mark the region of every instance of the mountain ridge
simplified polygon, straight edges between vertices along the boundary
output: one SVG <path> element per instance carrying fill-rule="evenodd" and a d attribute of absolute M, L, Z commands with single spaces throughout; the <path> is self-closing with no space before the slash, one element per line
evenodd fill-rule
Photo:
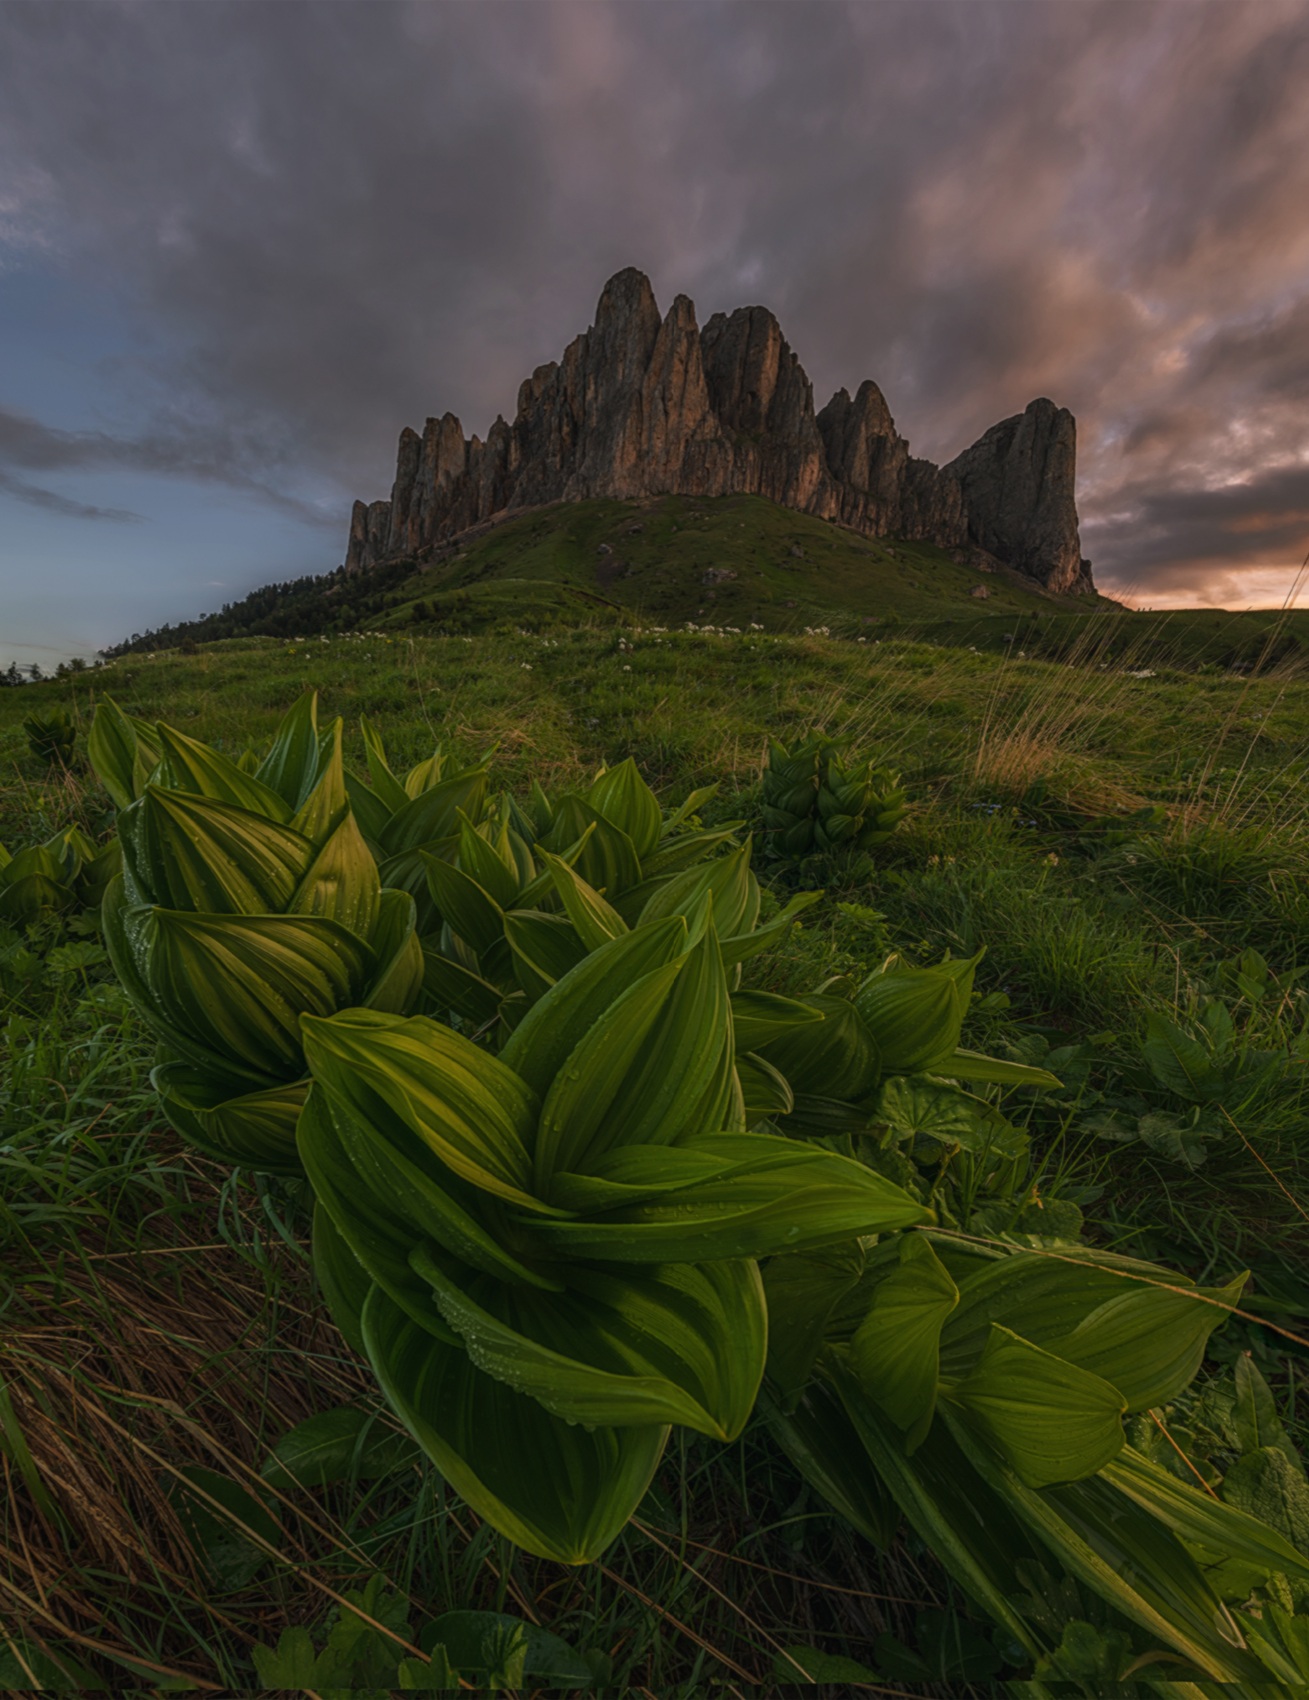
<path fill-rule="evenodd" d="M 453 413 L 428 419 L 421 435 L 406 426 L 400 437 L 391 498 L 353 506 L 345 569 L 350 574 L 403 558 L 419 559 L 474 526 L 557 501 L 750 494 L 872 536 L 928 542 L 984 564 L 989 559 L 1010 566 L 1056 594 L 1094 594 L 1090 563 L 1082 558 L 1075 501 L 1076 431 L 1072 414 L 1044 397 L 994 426 L 945 468 L 910 456 L 878 385 L 866 379 L 852 397 L 842 388 L 816 413 L 810 381 L 769 309 L 755 305 L 713 315 L 700 330 L 692 301 L 680 294 L 661 316 L 648 277 L 628 267 L 605 284 L 592 326 L 571 342 L 560 360 L 540 366 L 520 386 L 513 425 L 498 417 L 485 438 L 467 437 Z"/>

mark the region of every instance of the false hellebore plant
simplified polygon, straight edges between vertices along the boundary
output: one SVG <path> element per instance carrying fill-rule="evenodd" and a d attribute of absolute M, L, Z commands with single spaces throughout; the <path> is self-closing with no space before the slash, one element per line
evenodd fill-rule
<path fill-rule="evenodd" d="M 362 1005 L 398 1013 L 412 1007 L 422 978 L 412 901 L 404 892 L 384 890 L 346 798 L 339 720 L 320 736 L 312 696 L 288 714 L 268 754 L 252 774 L 201 743 L 163 725 L 150 729 L 148 746 L 132 723 L 110 706 L 99 708 L 91 745 L 102 776 L 122 808 L 118 821 L 123 873 L 109 885 L 102 909 L 108 953 L 128 994 L 160 1041 L 160 1059 L 152 1077 L 169 1117 L 185 1138 L 225 1161 L 265 1170 L 298 1172 L 294 1127 L 308 1088 L 298 1019 Z"/>
<path fill-rule="evenodd" d="M 728 980 L 708 898 L 693 912 L 650 921 L 601 944 L 538 999 L 496 1057 L 436 1022 L 355 1011 L 302 1022 L 314 1087 L 300 1123 L 300 1151 L 318 1197 L 315 1262 L 343 1331 L 365 1351 L 389 1399 L 450 1481 L 487 1520 L 529 1551 L 575 1564 L 600 1554 L 637 1508 L 675 1422 L 724 1440 L 740 1433 L 754 1405 L 764 1368 L 768 1324 L 757 1257 L 905 1227 L 929 1215 L 895 1185 L 847 1158 L 773 1135 L 750 1133 L 737 1072 Z"/>
<path fill-rule="evenodd" d="M 769 759 L 762 781 L 762 813 L 770 847 L 776 854 L 796 861 L 815 853 L 870 849 L 887 840 L 907 811 L 907 800 L 898 775 L 869 761 L 845 763 L 841 760 L 842 742 L 819 734 L 791 750 L 775 740 L 769 741 Z"/>
<path fill-rule="evenodd" d="M 1123 1416 L 1164 1407 L 1187 1387 L 1200 1367 L 1207 1338 L 1238 1300 L 1246 1277 L 1206 1290 L 1165 1269 L 1076 1246 L 1053 1252 L 985 1247 L 927 1230 L 898 1236 L 871 1249 L 853 1242 L 826 1252 L 773 1259 L 768 1268 L 770 1412 L 776 1434 L 806 1476 L 863 1533 L 884 1547 L 902 1514 L 965 1590 L 1038 1659 L 1053 1653 L 1066 1620 L 1088 1610 L 1059 1611 L 1053 1638 L 1048 1601 L 1051 1569 L 1095 1594 L 1157 1649 L 1216 1682 L 1268 1681 L 1269 1670 L 1294 1680 L 1295 1670 L 1266 1667 L 1252 1654 L 1234 1606 L 1272 1576 L 1309 1581 L 1309 1562 L 1272 1528 L 1135 1451 L 1125 1440 Z"/>
<path fill-rule="evenodd" d="M 738 980 L 741 961 L 780 941 L 798 915 L 821 896 L 818 892 L 799 894 L 766 923 L 760 926 L 761 892 L 750 866 L 750 841 L 710 861 L 693 861 L 721 848 L 730 831 L 693 831 L 673 837 L 676 853 L 652 873 L 657 857 L 646 858 L 644 877 L 611 900 L 581 875 L 584 867 L 604 878 L 613 873 L 591 857 L 598 823 L 586 821 L 577 840 L 557 856 L 541 843 L 528 844 L 516 830 L 507 804 L 476 828 L 463 821 L 457 851 L 451 859 L 427 857 L 429 890 L 442 922 L 439 936 L 425 938 L 426 990 L 434 1005 L 483 1025 L 500 1017 L 511 1027 L 529 1006 L 595 947 L 635 925 L 688 911 L 707 894 L 712 898 L 724 960 Z M 632 780 L 654 801 L 638 774 Z"/>
<path fill-rule="evenodd" d="M 1211 1681 L 1294 1680 L 1297 1672 L 1239 1606 L 1271 1576 L 1309 1584 L 1309 1563 L 1273 1529 L 1159 1467 L 1127 1444 L 1123 1417 L 1155 1411 L 1183 1392 L 1244 1281 L 1204 1291 L 1161 1269 L 1086 1250 L 987 1246 L 944 1232 L 929 1200 L 859 1159 L 879 1123 L 950 1140 L 961 1103 L 1005 1161 L 1021 1162 L 1021 1134 L 952 1083 L 1049 1086 L 1054 1077 L 959 1047 L 977 958 L 912 970 L 893 958 L 859 986 L 838 981 L 800 1000 L 739 988 L 739 963 L 782 934 L 809 893 L 764 926 L 748 843 L 717 855 L 729 837 L 668 819 L 627 762 L 572 799 L 486 806 L 486 764 L 452 773 L 439 759 L 380 785 L 381 742 L 370 740 L 374 789 L 344 775 L 339 721 L 320 735 L 310 697 L 288 715 L 267 754 L 232 761 L 175 731 L 100 708 L 88 748 L 119 809 L 122 868 L 102 904 L 109 951 L 129 995 L 162 1041 L 155 1083 L 178 1130 L 214 1155 L 249 1167 L 306 1171 L 315 1190 L 314 1265 L 341 1330 L 368 1358 L 389 1401 L 449 1481 L 495 1527 L 530 1552 L 576 1564 L 600 1554 L 639 1505 L 674 1423 L 726 1441 L 739 1434 L 759 1397 L 796 1464 L 853 1525 L 883 1544 L 902 1515 L 963 1586 L 1040 1664 L 1091 1593 L 1108 1605 L 1112 1636 L 1144 1636 L 1127 1661 L 1171 1656 Z M 417 870 L 437 928 L 419 948 L 410 890 Z M 425 976 L 430 999 L 462 1029 L 411 1012 Z"/>

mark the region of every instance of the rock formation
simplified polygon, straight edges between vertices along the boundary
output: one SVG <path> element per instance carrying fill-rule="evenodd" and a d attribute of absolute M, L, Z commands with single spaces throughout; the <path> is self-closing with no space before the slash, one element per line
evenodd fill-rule
<path fill-rule="evenodd" d="M 630 267 L 605 284 L 592 327 L 569 344 L 560 362 L 541 366 L 521 385 L 513 424 L 498 417 L 485 438 L 466 438 L 454 415 L 428 419 L 423 434 L 402 431 L 391 500 L 354 504 L 345 568 L 351 572 L 428 549 L 467 529 L 513 511 L 556 501 L 748 493 L 873 534 L 928 541 L 953 549 L 971 544 L 1056 591 L 1091 591 L 1089 563 L 1081 561 L 1074 496 L 1075 430 L 1072 415 L 1043 400 L 994 427 L 945 469 L 911 457 L 876 383 L 863 382 L 853 399 L 844 388 L 816 415 L 810 382 L 771 312 L 757 305 L 714 316 L 699 330 L 691 300 L 679 295 L 661 320 L 648 278 Z"/>
<path fill-rule="evenodd" d="M 942 470 L 960 484 L 971 539 L 983 549 L 1059 593 L 1093 590 L 1089 562 L 1082 560 L 1076 510 L 1073 499 L 1076 451 L 1076 429 L 1073 415 L 1044 397 L 1031 402 L 1024 412 L 992 426 L 981 438 Z"/>

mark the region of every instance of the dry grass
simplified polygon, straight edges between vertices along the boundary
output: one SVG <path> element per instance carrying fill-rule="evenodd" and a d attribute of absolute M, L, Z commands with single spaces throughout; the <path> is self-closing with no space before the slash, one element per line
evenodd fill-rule
<path fill-rule="evenodd" d="M 373 1379 L 343 1344 L 315 1297 L 307 1264 L 289 1246 L 266 1246 L 258 1257 L 203 1232 L 217 1218 L 222 1176 L 212 1171 L 214 1212 L 195 1211 L 165 1244 L 146 1237 L 129 1252 L 90 1242 L 52 1262 L 22 1251 L 6 1271 L 15 1286 L 0 1350 L 0 1462 L 6 1489 L 0 1519 L 0 1637 L 108 1665 L 108 1686 L 134 1691 L 141 1680 L 223 1693 L 255 1643 L 275 1644 L 283 1628 L 313 1623 L 378 1566 L 413 1602 L 417 1619 L 457 1605 L 508 1609 L 550 1626 L 586 1623 L 619 1661 L 639 1644 L 652 1681 L 698 1669 L 742 1693 L 764 1679 L 787 1644 L 867 1646 L 885 1628 L 911 1638 L 914 1611 L 940 1602 L 939 1585 L 901 1551 L 882 1561 L 843 1541 L 838 1575 L 813 1551 L 787 1553 L 784 1533 L 753 1521 L 709 1483 L 712 1465 L 668 1459 L 660 1480 L 664 1506 L 686 1508 L 642 1525 L 599 1565 L 571 1571 L 514 1554 L 417 1467 L 361 1515 L 344 1491 L 269 1493 L 258 1470 L 279 1436 L 312 1413 L 346 1402 L 376 1408 Z M 201 1466 L 269 1497 L 282 1529 L 272 1572 L 239 1594 L 219 1594 L 177 1511 L 177 1485 L 188 1466 Z M 397 1555 L 370 1542 L 370 1529 L 417 1493 L 428 1499 L 453 1574 L 437 1600 Z M 190 1158 L 198 1183 L 209 1166 Z"/>
<path fill-rule="evenodd" d="M 1083 758 L 1104 729 L 1120 712 L 1133 683 L 1131 662 L 1109 661 L 1115 631 L 1107 619 L 1103 624 L 1091 620 L 1062 663 L 1041 665 L 1039 670 L 1024 668 L 1016 657 L 998 669 L 981 716 L 969 776 L 974 784 L 1011 794 L 1023 792 L 1039 780 L 1049 780 Z"/>

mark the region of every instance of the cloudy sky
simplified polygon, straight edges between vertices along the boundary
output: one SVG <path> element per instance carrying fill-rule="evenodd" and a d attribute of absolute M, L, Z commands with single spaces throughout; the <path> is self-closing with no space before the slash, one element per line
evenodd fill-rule
<path fill-rule="evenodd" d="M 564 0 L 463 4 L 7 0 L 0 4 L 0 660 L 46 661 L 221 604 L 262 582 L 332 568 L 342 559 L 350 499 L 388 494 L 399 427 L 450 407 L 471 433 L 512 408 L 518 381 L 588 323 L 604 279 L 628 263 L 648 271 L 662 306 L 685 290 L 707 314 L 754 301 L 774 308 L 822 400 L 873 375 L 917 454 L 944 459 L 1042 393 L 1077 413 L 1083 542 L 1102 586 L 1156 606 L 1201 601 L 1236 607 L 1279 602 L 1309 544 L 1309 11 L 1307 0 L 855 0 Z"/>

